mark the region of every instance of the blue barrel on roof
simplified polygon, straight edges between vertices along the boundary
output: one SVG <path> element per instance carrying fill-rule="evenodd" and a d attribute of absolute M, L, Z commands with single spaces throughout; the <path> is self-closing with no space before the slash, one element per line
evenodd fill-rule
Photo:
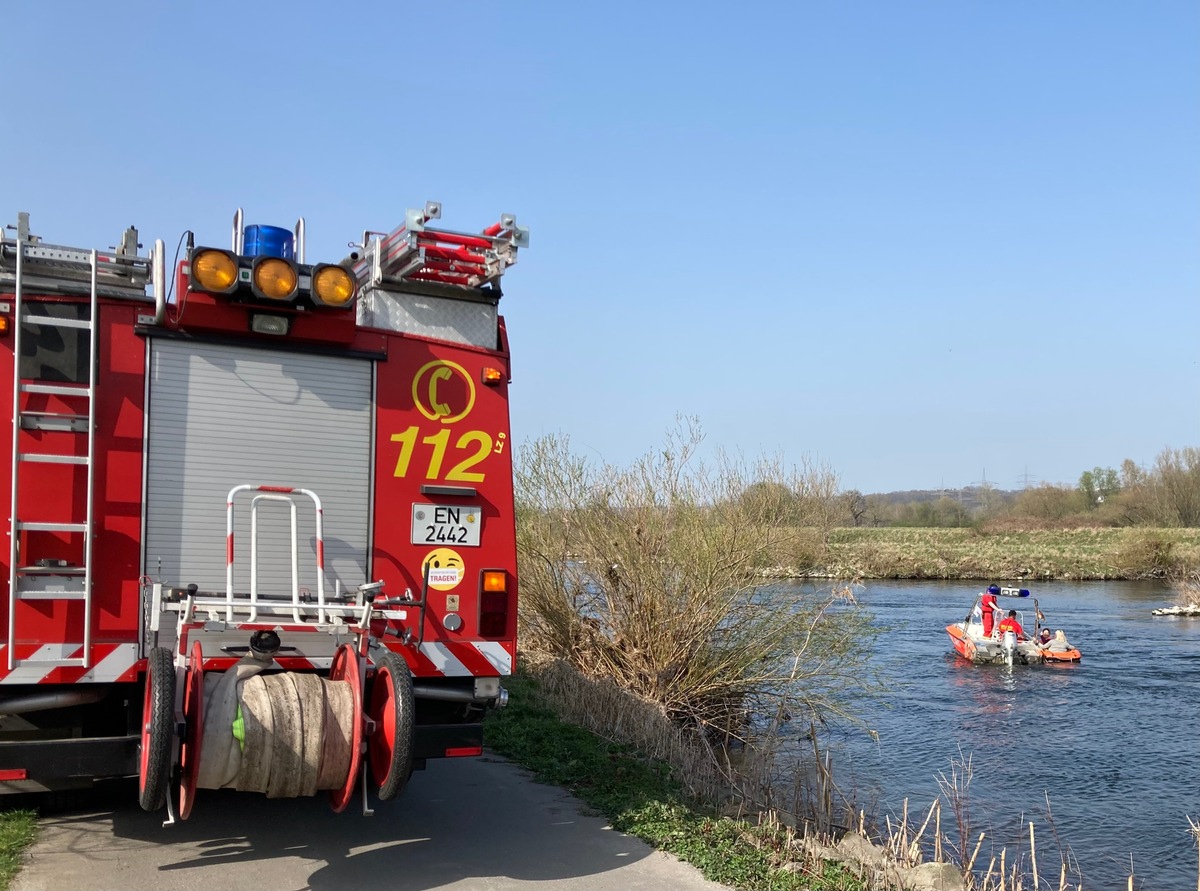
<path fill-rule="evenodd" d="M 294 255 L 294 237 L 291 231 L 282 227 L 258 225 L 245 226 L 243 240 L 244 255 L 249 257 L 268 256 L 291 260 Z"/>

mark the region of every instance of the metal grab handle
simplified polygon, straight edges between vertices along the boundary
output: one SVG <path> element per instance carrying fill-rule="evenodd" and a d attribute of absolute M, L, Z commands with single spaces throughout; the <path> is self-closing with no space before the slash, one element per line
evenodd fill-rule
<path fill-rule="evenodd" d="M 294 621 L 298 624 L 302 621 L 299 612 L 299 596 L 298 535 L 297 510 L 295 500 L 287 495 L 269 493 L 256 495 L 253 499 L 251 506 L 251 558 L 250 595 L 251 609 L 248 621 L 252 623 L 257 619 L 258 585 L 258 513 L 259 503 L 263 501 L 285 502 L 289 505 L 290 513 L 291 543 L 291 581 L 293 612 Z M 324 623 L 324 614 L 322 609 L 319 616 L 319 621 Z"/>
<path fill-rule="evenodd" d="M 234 500 L 239 493 L 248 491 L 266 493 L 255 499 L 293 500 L 285 496 L 296 494 L 307 496 L 313 500 L 315 509 L 316 566 L 317 580 L 318 622 L 326 622 L 324 578 L 323 510 L 319 496 L 314 492 L 305 488 L 242 484 L 231 489 L 227 497 L 227 561 L 226 584 L 226 620 L 232 624 L 234 597 L 233 570 L 235 554 L 234 533 Z M 298 572 L 296 568 L 298 559 L 297 529 L 295 519 L 295 506 L 294 501 L 292 506 L 293 592 L 294 615 L 298 623 L 302 621 L 299 615 Z M 257 531 L 252 513 L 252 557 L 251 600 L 252 606 L 257 603 L 256 576 Z"/>

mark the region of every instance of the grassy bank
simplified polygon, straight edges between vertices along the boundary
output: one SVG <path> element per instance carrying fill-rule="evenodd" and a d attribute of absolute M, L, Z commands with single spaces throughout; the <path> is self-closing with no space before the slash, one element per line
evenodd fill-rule
<path fill-rule="evenodd" d="M 0 811 L 0 891 L 8 888 L 13 878 L 20 869 L 24 850 L 35 840 L 37 830 L 36 813 L 29 810 L 19 809 L 15 810 Z"/>
<path fill-rule="evenodd" d="M 1165 577 L 1193 572 L 1200 566 L 1200 529 L 1112 528 L 1086 528 L 1063 530 L 1012 530 L 986 527 L 980 528 L 834 528 L 829 535 L 819 566 L 813 568 L 813 573 L 839 578 L 904 578 L 1006 580 L 1126 580 Z"/>
<path fill-rule="evenodd" d="M 509 707 L 489 717 L 485 725 L 485 741 L 491 749 L 533 772 L 539 781 L 562 786 L 607 818 L 615 830 L 637 837 L 696 866 L 708 879 L 748 891 L 785 891 L 807 889 L 814 891 L 862 891 L 864 885 L 842 866 L 818 860 L 807 864 L 795 862 L 787 831 L 777 826 L 755 826 L 720 816 L 689 800 L 664 764 L 638 756 L 631 748 L 606 741 L 589 731 L 559 720 L 549 709 L 540 705 L 536 681 L 522 675 L 505 681 L 511 695 Z"/>

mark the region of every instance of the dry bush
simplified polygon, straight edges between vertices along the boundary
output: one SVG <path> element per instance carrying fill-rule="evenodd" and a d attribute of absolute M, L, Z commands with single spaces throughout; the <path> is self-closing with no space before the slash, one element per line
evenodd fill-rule
<path fill-rule="evenodd" d="M 1087 506 L 1079 489 L 1042 484 L 1022 491 L 1017 495 L 1013 509 L 1014 516 L 1043 521 L 1049 524 L 1043 528 L 1061 528 L 1058 524 L 1085 511 Z"/>
<path fill-rule="evenodd" d="M 1174 565 L 1172 553 L 1173 543 L 1170 539 L 1156 531 L 1147 529 L 1137 531 L 1126 540 L 1116 556 L 1116 568 L 1125 578 L 1164 578 L 1169 574 Z"/>
<path fill-rule="evenodd" d="M 803 591 L 792 585 L 764 586 L 764 570 L 808 556 L 823 541 L 838 514 L 836 477 L 825 469 L 809 467 L 785 473 L 778 460 L 762 459 L 749 466 L 720 454 L 708 465 L 696 458 L 702 437 L 694 422 L 681 421 L 662 447 L 624 468 L 591 464 L 571 452 L 567 438 L 546 436 L 522 448 L 517 461 L 518 546 L 523 646 L 566 661 L 590 678 L 611 680 L 621 688 L 659 704 L 677 725 L 703 727 L 714 740 L 742 736 L 756 718 L 773 716 L 782 705 L 798 720 L 845 713 L 850 693 L 870 685 L 867 657 L 875 635 L 869 617 L 851 598 Z"/>
<path fill-rule="evenodd" d="M 1176 593 L 1176 606 L 1194 609 L 1200 609 L 1200 571 L 1193 571 L 1172 581 L 1172 586 Z"/>
<path fill-rule="evenodd" d="M 979 525 L 979 531 L 985 535 L 1035 531 L 1069 531 L 1083 529 L 1102 529 L 1111 528 L 1114 524 L 1103 521 L 1093 514 L 1071 514 L 1058 519 L 1050 519 L 1013 515 L 988 519 Z"/>

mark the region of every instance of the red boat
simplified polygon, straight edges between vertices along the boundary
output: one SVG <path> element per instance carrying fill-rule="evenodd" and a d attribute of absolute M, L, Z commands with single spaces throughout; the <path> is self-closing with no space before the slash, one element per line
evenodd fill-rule
<path fill-rule="evenodd" d="M 1025 588 L 1002 587 L 993 584 L 978 595 L 972 609 L 964 620 L 945 626 L 953 647 L 960 656 L 975 663 L 1020 664 L 1075 663 L 1083 659 L 1080 650 L 1069 642 L 1061 629 L 1053 633 L 1043 625 L 1044 617 L 1037 600 L 1033 599 L 1033 618 L 1030 626 L 1026 624 L 1023 611 L 1009 605 L 1028 601 L 1031 592 Z M 1016 613 L 1016 620 L 1022 630 L 1032 626 L 1034 633 L 1029 638 L 1012 630 L 1002 630 L 1001 625 L 1009 610 Z"/>

